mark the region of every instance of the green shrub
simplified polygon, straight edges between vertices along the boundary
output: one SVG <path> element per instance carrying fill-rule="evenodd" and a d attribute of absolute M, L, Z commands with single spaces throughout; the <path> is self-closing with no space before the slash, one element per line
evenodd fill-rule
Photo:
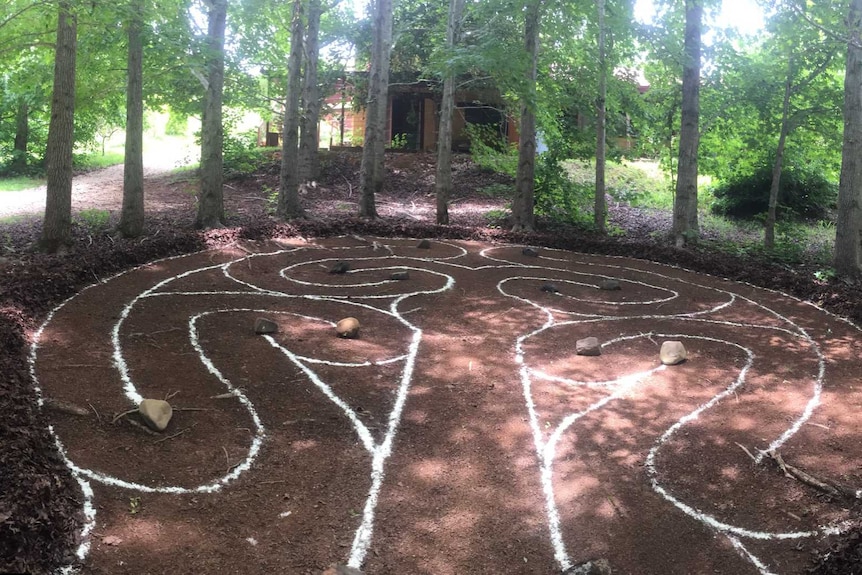
<path fill-rule="evenodd" d="M 837 184 L 829 181 L 820 171 L 808 169 L 804 166 L 788 166 L 783 170 L 780 182 L 778 202 L 780 215 L 794 219 L 823 219 L 827 217 L 828 210 L 835 207 L 837 195 Z M 768 209 L 769 191 L 772 177 L 771 168 L 763 167 L 754 173 L 723 182 L 710 189 L 716 200 L 712 207 L 713 213 L 744 219 L 751 219 L 766 213 Z"/>
<path fill-rule="evenodd" d="M 225 178 L 230 179 L 242 178 L 250 175 L 257 171 L 259 167 L 269 162 L 268 152 L 272 149 L 258 147 L 257 142 L 257 133 L 254 129 L 241 134 L 226 133 L 224 139 L 224 149 L 223 169 Z"/>
<path fill-rule="evenodd" d="M 587 224 L 591 221 L 590 207 L 594 197 L 594 187 L 573 181 L 561 163 L 552 152 L 544 152 L 537 157 L 535 176 L 535 212 L 561 222 Z"/>
<path fill-rule="evenodd" d="M 465 130 L 470 138 L 470 152 L 474 163 L 487 170 L 515 177 L 517 172 L 518 160 L 517 144 L 509 144 L 494 126 L 485 125 L 467 124 Z"/>

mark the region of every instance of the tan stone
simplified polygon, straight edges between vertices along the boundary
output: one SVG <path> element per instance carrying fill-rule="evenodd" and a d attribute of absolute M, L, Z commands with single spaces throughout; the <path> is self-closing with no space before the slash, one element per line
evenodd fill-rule
<path fill-rule="evenodd" d="M 336 332 L 339 337 L 351 339 L 358 337 L 360 326 L 359 322 L 356 318 L 348 317 L 339 321 L 336 326 Z"/>
<path fill-rule="evenodd" d="M 586 356 L 601 356 L 601 347 L 597 338 L 592 336 L 576 341 L 576 351 L 577 355 Z"/>
<path fill-rule="evenodd" d="M 143 399 L 138 407 L 139 413 L 146 424 L 155 431 L 163 431 L 167 428 L 172 416 L 172 408 L 167 401 L 155 399 Z"/>
<path fill-rule="evenodd" d="M 666 341 L 662 343 L 660 351 L 660 358 L 663 365 L 676 365 L 686 360 L 687 354 L 683 344 L 679 341 Z"/>

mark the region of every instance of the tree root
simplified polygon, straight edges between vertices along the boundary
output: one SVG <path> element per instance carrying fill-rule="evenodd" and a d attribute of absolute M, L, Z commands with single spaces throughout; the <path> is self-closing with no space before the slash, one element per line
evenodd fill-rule
<path fill-rule="evenodd" d="M 829 479 L 818 477 L 808 472 L 798 468 L 785 462 L 780 453 L 772 451 L 768 452 L 764 452 L 769 458 L 773 460 L 785 475 L 835 498 L 845 500 L 858 501 L 862 500 L 862 489 L 854 489 L 850 487 Z"/>

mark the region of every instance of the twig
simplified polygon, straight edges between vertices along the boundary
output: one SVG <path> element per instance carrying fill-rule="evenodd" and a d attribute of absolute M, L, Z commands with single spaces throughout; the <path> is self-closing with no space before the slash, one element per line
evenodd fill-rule
<path fill-rule="evenodd" d="M 288 481 L 284 480 L 269 480 L 265 481 L 262 481 L 258 482 L 259 485 L 276 484 L 286 483 Z"/>
<path fill-rule="evenodd" d="M 154 441 L 153 443 L 156 444 L 175 438 L 179 436 L 192 429 L 193 425 L 189 427 L 184 429 L 176 433 L 169 436 L 164 437 Z"/>
<path fill-rule="evenodd" d="M 96 416 L 98 421 L 100 425 L 102 424 L 102 420 L 99 411 L 94 407 L 92 403 L 88 402 L 88 405 L 92 410 Z"/>
<path fill-rule="evenodd" d="M 178 391 L 168 393 L 165 397 L 165 401 L 168 401 L 180 393 L 180 390 L 176 390 Z"/>
<path fill-rule="evenodd" d="M 112 419 L 111 423 L 114 424 L 120 419 L 133 413 L 134 413 L 138 412 L 138 408 L 135 408 L 122 413 L 121 413 L 117 415 Z"/>
<path fill-rule="evenodd" d="M 768 452 L 767 455 L 772 458 L 785 474 L 786 476 L 797 480 L 826 494 L 837 498 L 844 499 L 858 500 L 862 499 L 862 490 L 855 490 L 851 488 L 837 483 L 831 480 L 819 478 L 803 470 L 786 463 L 778 452 Z"/>
<path fill-rule="evenodd" d="M 211 396 L 210 399 L 228 399 L 237 397 L 234 393 L 230 392 L 226 393 L 220 394 L 219 395 Z"/>
<path fill-rule="evenodd" d="M 132 419 L 126 419 L 125 421 L 131 425 L 141 430 L 150 435 L 156 436 L 160 435 L 158 433 L 152 430 L 145 425 L 137 422 Z"/>
<path fill-rule="evenodd" d="M 745 446 L 737 442 L 735 442 L 737 446 L 738 446 L 756 463 L 757 463 L 757 459 L 756 458 Z"/>
<path fill-rule="evenodd" d="M 832 429 L 831 428 L 825 425 L 817 423 L 812 422 L 808 422 L 805 424 L 818 427 L 828 430 Z"/>
<path fill-rule="evenodd" d="M 206 411 L 213 410 L 210 408 L 206 408 L 186 407 L 173 407 L 173 411 Z"/>
<path fill-rule="evenodd" d="M 150 336 L 176 331 L 182 331 L 182 328 L 174 327 L 175 328 L 170 328 L 162 330 L 158 330 L 144 335 Z"/>

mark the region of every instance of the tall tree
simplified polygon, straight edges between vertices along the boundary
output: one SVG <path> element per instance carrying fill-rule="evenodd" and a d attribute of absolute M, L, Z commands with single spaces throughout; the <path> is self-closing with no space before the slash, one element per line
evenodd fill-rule
<path fill-rule="evenodd" d="M 381 191 L 383 185 L 385 137 L 387 124 L 389 71 L 392 42 L 392 31 L 393 21 L 392 0 L 376 0 L 373 4 L 373 32 L 368 100 L 367 105 L 363 151 L 360 172 L 360 195 L 359 216 L 365 218 L 377 218 L 375 195 Z"/>
<path fill-rule="evenodd" d="M 122 210 L 118 230 L 123 237 L 138 237 L 144 230 L 144 203 L 143 142 L 143 44 L 142 40 L 143 18 L 143 9 L 142 0 L 132 0 L 129 6 L 128 35 L 128 52 L 126 110 L 126 127 Z"/>
<path fill-rule="evenodd" d="M 320 0 L 309 0 L 306 34 L 302 98 L 303 104 L 303 113 L 300 120 L 299 175 L 300 182 L 305 182 L 316 179 L 318 170 L 319 128 L 320 108 L 321 104 L 318 83 L 319 40 L 319 32 L 322 8 Z"/>
<path fill-rule="evenodd" d="M 595 196 L 594 209 L 594 224 L 596 229 L 602 232 L 606 231 L 606 221 L 607 209 L 605 197 L 606 143 L 606 112 L 607 90 L 607 64 L 605 19 L 606 11 L 605 0 L 598 0 L 597 4 L 598 16 L 598 57 L 599 71 L 598 93 L 596 101 L 596 110 L 597 114 Z"/>
<path fill-rule="evenodd" d="M 698 239 L 698 197 L 697 180 L 698 172 L 699 118 L 700 109 L 699 104 L 703 0 L 685 0 L 685 20 L 684 53 L 682 88 L 681 126 L 680 130 L 678 170 L 673 212 L 673 235 L 676 246 L 681 247 Z"/>
<path fill-rule="evenodd" d="M 536 134 L 536 86 L 538 66 L 540 19 L 542 0 L 533 0 L 526 6 L 524 33 L 525 50 L 528 57 L 528 64 L 526 76 L 526 94 L 521 98 L 518 155 L 518 165 L 516 177 L 516 191 L 512 207 L 513 231 L 530 231 L 535 229 L 534 216 L 534 188 L 537 139 Z"/>
<path fill-rule="evenodd" d="M 844 129 L 841 173 L 840 177 L 834 263 L 836 272 L 844 276 L 858 278 L 862 273 L 862 0 L 851 0 L 847 19 L 848 41 L 844 87 Z"/>
<path fill-rule="evenodd" d="M 28 162 L 28 150 L 30 129 L 29 128 L 29 113 L 30 111 L 28 98 L 21 94 L 18 98 L 18 103 L 16 113 L 16 125 L 13 152 L 13 159 L 10 168 L 13 173 L 21 173 L 26 170 Z"/>
<path fill-rule="evenodd" d="M 291 43 L 288 61 L 288 76 L 284 126 L 280 183 L 277 211 L 278 216 L 286 219 L 303 217 L 303 210 L 299 200 L 298 138 L 300 106 L 302 50 L 303 25 L 302 20 L 302 0 L 294 0 L 291 28 Z"/>
<path fill-rule="evenodd" d="M 448 201 L 451 194 L 452 184 L 451 164 L 452 152 L 452 125 L 455 101 L 455 71 L 450 67 L 444 78 L 439 121 L 437 148 L 437 162 L 435 178 L 436 204 L 436 223 L 449 224 Z M 446 34 L 446 50 L 453 50 L 458 37 L 460 24 L 466 0 L 450 0 L 449 11 Z"/>
<path fill-rule="evenodd" d="M 225 35 L 227 11 L 227 0 L 206 0 L 209 8 L 208 19 L 208 29 L 206 41 L 206 87 L 201 132 L 201 185 L 198 201 L 196 225 L 201 228 L 222 227 L 224 218 L 223 179 L 223 151 L 224 131 L 222 119 L 222 111 L 225 67 Z"/>
<path fill-rule="evenodd" d="M 47 197 L 42 236 L 40 242 L 40 248 L 52 254 L 71 244 L 71 220 L 72 158 L 75 105 L 75 80 L 77 41 L 77 18 L 70 1 L 64 0 L 59 3 L 56 45 L 55 49 L 54 82 L 46 156 L 47 174 Z"/>

